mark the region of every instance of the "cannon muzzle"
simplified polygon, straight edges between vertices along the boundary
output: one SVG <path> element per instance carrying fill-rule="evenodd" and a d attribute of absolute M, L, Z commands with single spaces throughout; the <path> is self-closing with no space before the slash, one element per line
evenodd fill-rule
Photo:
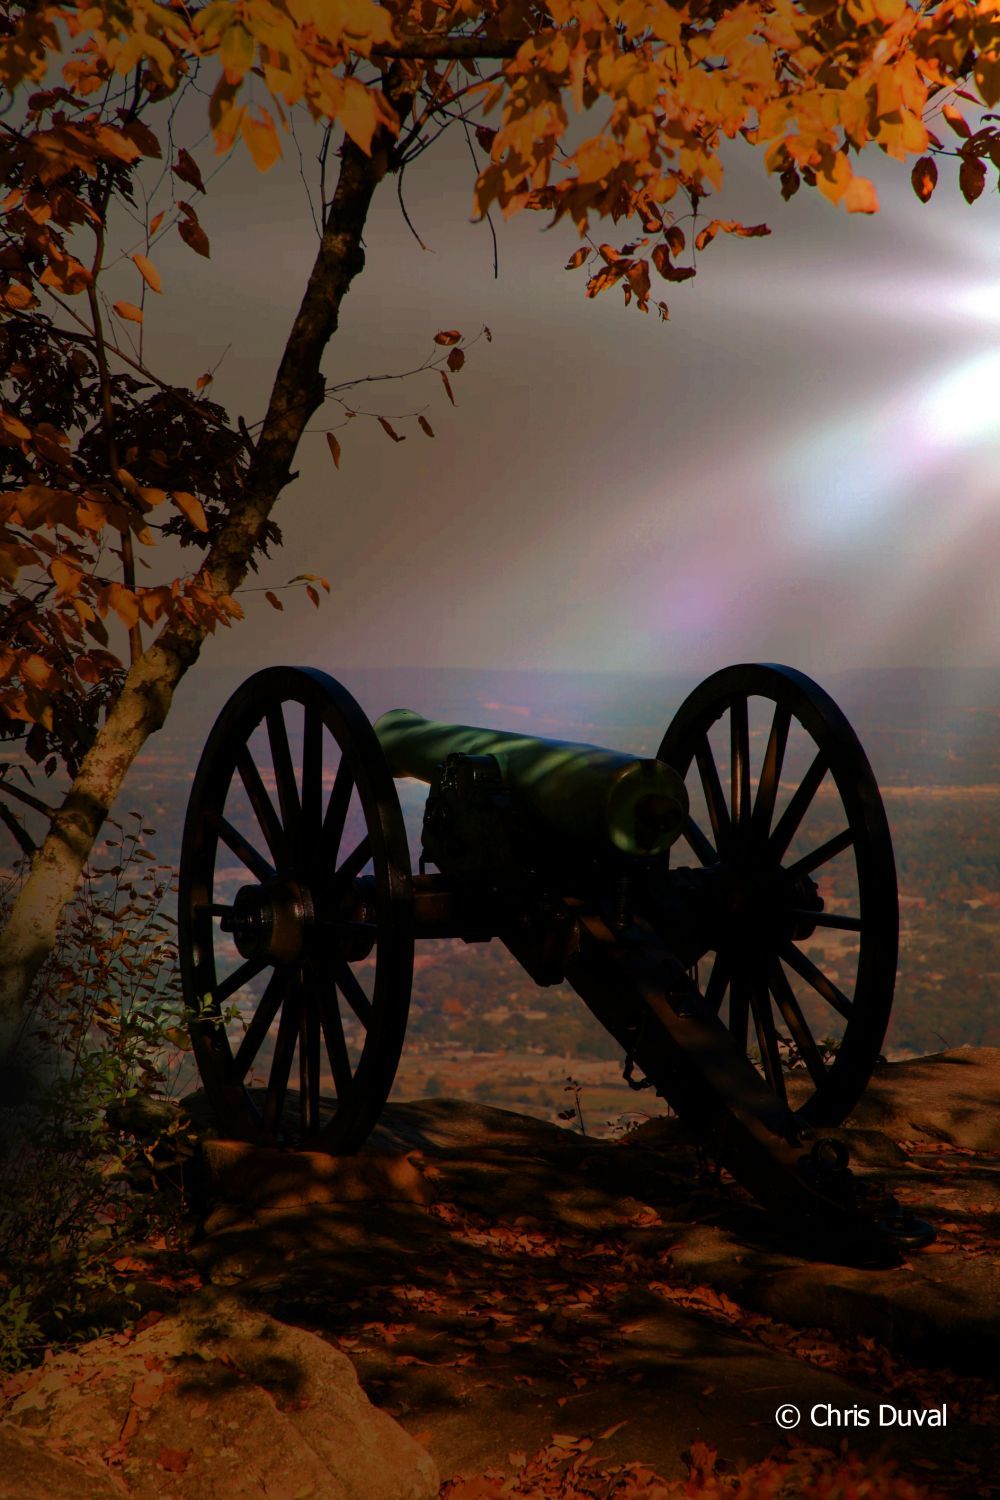
<path fill-rule="evenodd" d="M 648 857 L 663 854 L 678 837 L 688 814 L 688 795 L 682 778 L 665 763 L 589 745 L 526 736 L 518 733 L 429 721 L 411 710 L 395 709 L 382 716 L 374 727 L 394 777 L 412 777 L 430 784 L 448 755 L 494 756 L 506 788 L 534 818 L 568 846 L 608 853 L 609 846 L 629 855 Z"/>

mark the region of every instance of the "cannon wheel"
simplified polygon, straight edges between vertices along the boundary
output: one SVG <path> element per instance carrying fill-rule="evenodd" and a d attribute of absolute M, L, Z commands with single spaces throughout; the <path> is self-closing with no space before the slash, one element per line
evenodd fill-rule
<path fill-rule="evenodd" d="M 322 670 L 278 666 L 251 675 L 225 705 L 207 740 L 193 783 L 183 835 L 178 906 L 181 973 L 196 1061 L 220 1131 L 237 1138 L 277 1141 L 336 1153 L 356 1151 L 371 1132 L 392 1086 L 405 1034 L 414 957 L 409 850 L 395 787 L 371 725 L 350 693 Z M 334 1110 L 320 1092 L 323 1069 L 328 1068 L 336 1098 Z M 288 1089 L 298 1053 L 298 1108 Z M 264 1065 L 267 1083 L 254 1089 L 251 1071 Z M 356 968 L 374 952 L 374 973 Z M 295 721 L 301 722 L 301 748 L 295 744 Z M 229 889 L 236 878 L 244 881 L 234 898 Z"/>
<path fill-rule="evenodd" d="M 719 876 L 715 957 L 702 992 L 718 1012 L 728 995 L 728 1026 L 742 1048 L 752 1050 L 754 1034 L 764 1079 L 783 1103 L 788 1095 L 778 1037 L 788 1039 L 814 1090 L 805 1100 L 789 1099 L 807 1125 L 833 1125 L 845 1118 L 860 1097 L 878 1059 L 891 1009 L 897 960 L 898 914 L 896 875 L 888 823 L 873 772 L 852 727 L 828 694 L 802 672 L 772 663 L 731 666 L 712 675 L 687 697 L 664 736 L 657 755 L 684 777 L 692 793 L 699 781 L 709 819 L 704 828 L 690 815 L 683 836 L 702 866 Z M 857 981 L 847 994 L 799 946 L 818 928 L 857 933 Z M 838 807 L 836 833 L 792 859 L 787 853 L 826 776 L 832 778 Z M 856 911 L 822 910 L 831 861 L 850 850 L 854 858 Z M 843 1029 L 833 1057 L 821 1044 L 823 1027 L 810 1028 L 788 975 L 794 974 Z M 751 781 L 750 716 L 753 699 L 765 700 L 770 726 L 754 793 Z M 782 776 L 788 741 L 797 724 L 809 735 L 811 760 L 795 784 Z M 729 789 L 724 790 L 707 732 L 723 715 L 728 719 Z"/>

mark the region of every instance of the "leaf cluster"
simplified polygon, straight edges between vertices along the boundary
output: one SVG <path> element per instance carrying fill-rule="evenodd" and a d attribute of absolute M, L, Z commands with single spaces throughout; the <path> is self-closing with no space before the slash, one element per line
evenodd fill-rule
<path fill-rule="evenodd" d="M 125 660 L 108 633 L 127 634 L 130 661 L 142 654 L 144 630 L 177 624 L 203 633 L 241 617 L 242 608 L 205 561 L 218 550 L 233 587 L 280 536 L 266 505 L 240 511 L 261 440 L 205 396 L 213 371 L 182 390 L 152 373 L 143 348 L 148 302 L 167 296 L 154 253 L 160 237 L 174 234 L 199 257 L 212 253 L 193 201 L 207 185 L 192 151 L 172 140 L 177 108 L 187 88 L 207 95 L 208 126 L 220 155 L 240 141 L 262 172 L 274 165 L 297 110 L 324 127 L 323 170 L 333 137 L 342 165 L 352 152 L 399 174 L 447 128 L 463 131 L 477 171 L 474 202 L 479 218 L 533 209 L 572 221 L 582 240 L 568 268 L 587 267 L 587 297 L 621 286 L 626 304 L 670 316 L 653 287 L 693 279 L 701 256 L 720 238 L 751 239 L 771 231 L 704 211 L 723 186 L 726 143 L 740 139 L 758 151 L 786 199 L 805 185 L 852 213 L 878 210 L 874 185 L 855 166 L 872 149 L 912 166 L 913 189 L 924 202 L 936 188 L 940 160 L 956 160 L 959 190 L 970 203 L 983 194 L 990 166 L 1000 171 L 1000 132 L 988 110 L 1000 100 L 1000 44 L 994 0 L 671 0 L 455 0 L 444 6 L 421 0 L 215 0 L 194 8 L 149 0 L 1 0 L 0 83 L 27 108 L 0 118 L 0 438 L 0 578 L 14 622 L 0 646 L 0 723 L 34 725 L 29 754 L 77 767 L 106 705 L 118 695 Z M 202 553 L 194 575 L 143 585 L 138 571 L 158 532 Z M 593 216 L 630 225 L 623 245 L 591 239 Z M 452 347 L 440 372 L 447 395 L 465 354 Z M 106 292 L 109 276 L 133 278 L 128 297 Z M 373 413 L 392 442 L 404 440 L 386 414 Z M 280 490 L 290 469 L 283 461 L 268 478 Z M 152 212 L 154 192 L 169 190 L 169 205 Z M 571 112 L 586 119 L 588 134 L 570 130 Z M 302 411 L 315 409 L 315 391 L 301 391 Z M 340 463 L 340 440 L 327 433 L 334 463 Z"/>

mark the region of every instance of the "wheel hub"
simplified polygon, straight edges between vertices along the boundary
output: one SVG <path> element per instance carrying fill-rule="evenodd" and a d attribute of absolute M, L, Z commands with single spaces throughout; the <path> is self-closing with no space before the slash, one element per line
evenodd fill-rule
<path fill-rule="evenodd" d="M 730 942 L 735 932 L 741 941 L 755 946 L 763 941 L 770 946 L 784 940 L 800 941 L 812 935 L 816 925 L 806 916 L 791 913 L 820 912 L 825 908 L 816 883 L 807 876 L 790 877 L 780 869 L 762 869 L 758 863 L 744 866 L 731 866 L 720 872 L 716 901 L 717 916 Z"/>
<path fill-rule="evenodd" d="M 237 893 L 229 921 L 222 928 L 231 932 L 238 951 L 246 959 L 265 957 L 278 964 L 291 964 L 301 956 L 308 934 L 314 923 L 314 912 L 311 894 L 306 886 L 294 880 L 281 878 L 258 885 L 242 887 Z"/>

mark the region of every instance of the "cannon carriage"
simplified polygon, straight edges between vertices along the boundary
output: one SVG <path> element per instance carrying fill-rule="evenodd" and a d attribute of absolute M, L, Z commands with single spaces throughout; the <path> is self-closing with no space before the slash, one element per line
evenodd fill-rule
<path fill-rule="evenodd" d="M 404 1042 L 416 941 L 444 936 L 475 942 L 499 938 L 539 986 L 568 982 L 622 1047 L 625 1078 L 635 1087 L 651 1086 L 692 1126 L 712 1157 L 774 1211 L 828 1239 L 918 1242 L 930 1233 L 855 1182 L 842 1144 L 819 1133 L 851 1112 L 878 1061 L 892 1003 L 898 935 L 896 878 L 889 830 L 875 778 L 858 738 L 832 699 L 803 673 L 766 663 L 719 670 L 686 698 L 652 757 L 474 727 L 438 724 L 396 709 L 372 725 L 343 685 L 314 668 L 273 667 L 254 673 L 229 700 L 211 731 L 194 779 L 183 838 L 179 893 L 181 969 L 197 1063 L 218 1127 L 227 1135 L 337 1153 L 357 1151 L 374 1127 L 391 1088 Z M 417 872 L 413 871 L 395 780 L 411 776 L 428 784 Z M 847 945 L 839 968 L 806 946 L 817 938 Z M 802 834 L 820 803 L 819 834 Z"/>

